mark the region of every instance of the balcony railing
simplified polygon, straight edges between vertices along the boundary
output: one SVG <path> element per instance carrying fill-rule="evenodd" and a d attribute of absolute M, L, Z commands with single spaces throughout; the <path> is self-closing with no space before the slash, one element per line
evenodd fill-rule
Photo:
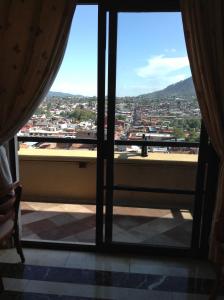
<path fill-rule="evenodd" d="M 189 142 L 167 141 L 161 141 L 135 140 L 137 141 L 131 140 L 115 140 L 115 145 L 130 145 L 141 146 L 162 147 L 172 147 L 193 148 L 198 148 L 200 143 L 196 142 Z M 87 144 L 93 144 L 97 145 L 98 141 L 95 139 L 82 139 L 72 138 L 46 137 L 41 137 L 35 136 L 37 137 L 25 136 L 18 136 L 18 141 L 21 142 L 35 142 L 42 143 L 40 142 L 59 143 L 66 143 Z"/>

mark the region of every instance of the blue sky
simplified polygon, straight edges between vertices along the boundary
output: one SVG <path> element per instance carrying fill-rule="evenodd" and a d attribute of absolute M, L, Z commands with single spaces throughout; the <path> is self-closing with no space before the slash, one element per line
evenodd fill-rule
<path fill-rule="evenodd" d="M 118 41 L 117 64 L 117 96 L 133 96 L 158 90 L 178 81 L 182 80 L 191 76 L 184 38 L 181 16 L 179 13 L 120 13 L 118 17 Z M 97 6 L 77 6 L 73 21 L 67 48 L 62 64 L 51 90 L 91 96 L 96 95 L 97 91 Z"/>

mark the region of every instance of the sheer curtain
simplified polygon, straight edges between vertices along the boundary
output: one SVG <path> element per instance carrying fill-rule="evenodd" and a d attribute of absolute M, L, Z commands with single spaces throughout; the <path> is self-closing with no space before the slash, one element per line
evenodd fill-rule
<path fill-rule="evenodd" d="M 224 21 L 224 0 L 182 0 L 181 5 L 182 15 L 186 41 L 194 83 L 203 119 L 212 143 L 220 159 L 220 164 L 218 188 L 216 203 L 216 206 L 213 218 L 213 223 L 210 242 L 210 258 L 215 261 L 217 258 L 217 247 L 214 235 L 214 231 L 219 220 L 224 219 Z"/>
<path fill-rule="evenodd" d="M 0 195 L 11 181 L 11 177 L 3 144 L 15 135 L 18 131 L 29 119 L 51 86 L 59 68 L 64 54 L 75 8 L 75 2 L 71 0 L 2 0 L 0 2 L 0 39 L 1 43 L 0 50 L 0 148 Z"/>

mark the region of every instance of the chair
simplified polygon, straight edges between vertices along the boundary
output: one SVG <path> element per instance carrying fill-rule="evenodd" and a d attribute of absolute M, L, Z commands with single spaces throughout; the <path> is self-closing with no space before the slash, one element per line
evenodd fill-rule
<path fill-rule="evenodd" d="M 6 241 L 12 238 L 15 247 L 21 259 L 21 262 L 24 263 L 25 259 L 22 248 L 19 236 L 18 217 L 19 208 L 21 196 L 22 188 L 19 182 L 14 182 L 6 192 L 4 196 L 0 197 L 0 246 Z M 4 290 L 3 289 L 3 283 L 0 275 L 0 291 Z"/>

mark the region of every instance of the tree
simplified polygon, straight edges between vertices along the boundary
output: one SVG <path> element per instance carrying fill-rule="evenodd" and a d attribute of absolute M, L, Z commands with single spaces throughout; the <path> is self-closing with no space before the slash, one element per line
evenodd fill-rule
<path fill-rule="evenodd" d="M 184 139 L 185 137 L 185 135 L 183 129 L 177 128 L 175 128 L 174 131 L 174 136 L 178 139 Z"/>
<path fill-rule="evenodd" d="M 192 132 L 191 130 L 187 138 L 186 139 L 187 142 L 199 142 L 200 137 L 200 133 L 198 132 L 196 132 L 192 130 Z"/>
<path fill-rule="evenodd" d="M 126 116 L 124 115 L 119 115 L 121 114 L 117 115 L 116 114 L 116 118 L 117 120 L 121 120 L 125 121 L 126 120 Z"/>
<path fill-rule="evenodd" d="M 200 130 L 201 123 L 200 119 L 196 118 L 189 118 L 191 119 L 187 119 L 186 122 L 186 126 L 190 129 Z"/>
<path fill-rule="evenodd" d="M 73 119 L 80 122 L 83 121 L 89 121 L 91 120 L 95 121 L 96 117 L 96 113 L 90 110 L 80 109 L 81 108 L 76 108 L 74 111 L 69 114 L 69 118 Z"/>

